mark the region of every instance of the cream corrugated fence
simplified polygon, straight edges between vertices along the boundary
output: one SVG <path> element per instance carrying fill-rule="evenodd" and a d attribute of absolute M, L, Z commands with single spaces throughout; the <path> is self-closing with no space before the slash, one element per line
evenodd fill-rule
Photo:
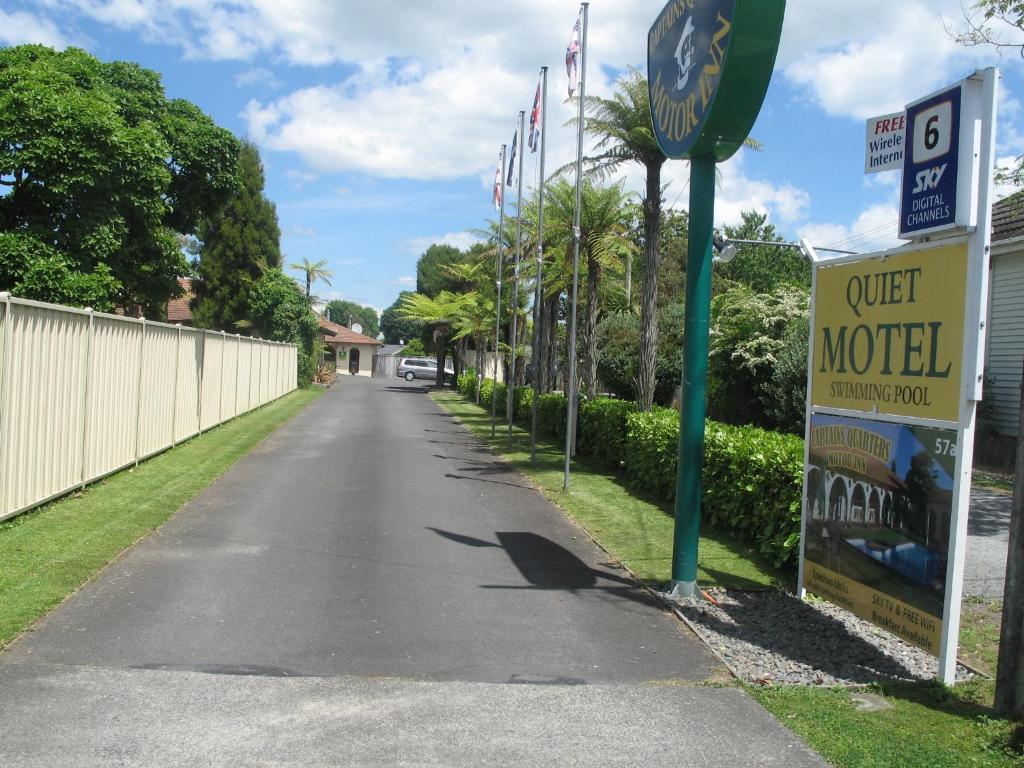
<path fill-rule="evenodd" d="M 128 466 L 296 389 L 297 383 L 297 349 L 292 345 L 169 325 L 15 298 L 0 292 L 0 521 Z"/>

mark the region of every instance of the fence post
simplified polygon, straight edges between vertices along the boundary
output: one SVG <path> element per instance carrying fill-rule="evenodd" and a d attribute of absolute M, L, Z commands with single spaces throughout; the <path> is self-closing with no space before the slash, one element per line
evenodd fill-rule
<path fill-rule="evenodd" d="M 89 411 L 90 383 L 92 368 L 92 348 L 94 333 L 94 310 L 89 306 L 86 310 L 89 318 L 84 359 L 84 369 L 82 392 L 82 410 L 81 461 L 81 479 L 80 488 L 85 489 L 87 475 L 87 441 L 89 425 Z"/>
<path fill-rule="evenodd" d="M 218 405 L 218 415 L 217 424 L 223 424 L 223 402 L 226 376 L 224 370 L 224 365 L 226 346 L 226 333 L 223 329 L 221 332 L 221 354 L 219 370 L 220 375 Z"/>
<path fill-rule="evenodd" d="M 202 425 L 202 393 L 205 369 L 206 335 L 206 331 L 199 331 L 201 342 L 201 351 L 197 368 L 197 411 L 198 421 L 197 434 L 201 434 L 203 430 Z"/>
<path fill-rule="evenodd" d="M 136 411 L 135 446 L 135 466 L 138 467 L 140 451 L 141 409 L 142 387 L 144 362 L 144 353 L 146 333 L 146 321 L 144 317 L 141 320 L 141 330 L 139 346 L 137 382 Z"/>
<path fill-rule="evenodd" d="M 236 417 L 240 415 L 238 405 L 238 391 L 240 372 L 241 340 L 240 334 L 236 334 L 236 364 L 234 386 L 233 409 L 234 416 Z"/>
<path fill-rule="evenodd" d="M 170 444 L 172 448 L 176 446 L 176 424 L 177 404 L 179 388 L 180 348 L 182 326 L 179 322 L 176 326 L 177 333 L 176 338 L 174 369 L 174 387 L 172 400 L 171 423 L 171 439 Z"/>
<path fill-rule="evenodd" d="M 7 510 L 7 495 L 4 490 L 9 487 L 6 478 L 8 474 L 6 462 L 10 452 L 4 449 L 8 443 L 7 426 L 9 417 L 7 410 L 10 400 L 9 393 L 9 373 L 10 367 L 12 335 L 12 308 L 10 292 L 0 292 L 4 307 L 3 338 L 3 356 L 0 360 L 0 520 L 5 517 Z"/>

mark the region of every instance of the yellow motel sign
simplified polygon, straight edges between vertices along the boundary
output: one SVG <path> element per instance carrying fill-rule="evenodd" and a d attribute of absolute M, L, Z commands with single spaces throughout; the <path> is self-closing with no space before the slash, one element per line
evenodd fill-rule
<path fill-rule="evenodd" d="M 812 406 L 955 422 L 959 420 L 967 266 L 967 244 L 959 243 L 921 250 L 889 251 L 883 257 L 819 267 L 816 279 L 811 378 Z"/>

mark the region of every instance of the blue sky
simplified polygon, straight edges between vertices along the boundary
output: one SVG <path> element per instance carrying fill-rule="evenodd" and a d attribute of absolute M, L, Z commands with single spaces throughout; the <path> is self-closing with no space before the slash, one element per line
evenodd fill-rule
<path fill-rule="evenodd" d="M 499 5 L 472 1 L 356 0 L 0 0 L 0 44 L 78 45 L 104 60 L 129 59 L 162 73 L 168 95 L 192 100 L 224 127 L 259 144 L 267 172 L 267 195 L 277 204 L 286 261 L 327 259 L 334 274 L 333 285 L 318 290 L 324 298 L 342 298 L 384 309 L 405 289 L 414 289 L 415 259 L 433 241 L 466 247 L 494 213 L 489 199 L 499 145 L 511 141 L 518 110 L 530 110 L 539 66 L 549 65 L 548 169 L 574 157 L 571 105 L 565 102 L 564 49 L 579 5 L 569 0 L 510 0 Z M 1020 56 L 957 46 L 945 31 L 963 26 L 959 0 L 789 0 L 777 68 L 752 135 L 766 146 L 763 152 L 743 151 L 723 166 L 715 209 L 718 224 L 737 222 L 741 210 L 764 210 L 785 238 L 807 237 L 816 245 L 867 251 L 894 245 L 899 172 L 863 175 L 865 118 L 890 112 L 983 66 L 1000 66 L 1002 74 L 997 155 L 1004 162 L 1024 152 L 1024 81 Z M 619 73 L 646 64 L 646 31 L 664 3 L 656 2 L 593 2 L 590 7 L 588 92 L 608 96 Z M 687 167 L 681 160 L 666 165 L 666 202 L 685 208 Z M 630 167 L 623 177 L 629 189 L 643 189 L 643 170 Z M 526 156 L 524 185 L 536 181 L 536 156 Z"/>

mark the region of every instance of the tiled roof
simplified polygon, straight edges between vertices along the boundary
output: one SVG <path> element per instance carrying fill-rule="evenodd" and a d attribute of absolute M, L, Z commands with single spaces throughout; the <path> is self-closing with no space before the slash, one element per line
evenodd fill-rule
<path fill-rule="evenodd" d="M 1013 194 L 1006 198 L 994 204 L 992 208 L 992 230 L 991 239 L 993 243 L 1024 235 L 1024 190 Z"/>
<path fill-rule="evenodd" d="M 178 298 L 172 299 L 168 302 L 167 309 L 167 322 L 173 324 L 177 323 L 188 324 L 192 322 L 192 313 L 190 307 L 190 303 L 194 296 L 191 289 L 192 281 L 188 278 L 179 278 L 178 282 L 184 290 L 184 294 Z"/>
<path fill-rule="evenodd" d="M 325 334 L 327 343 L 335 343 L 373 345 L 382 345 L 379 341 L 355 332 L 348 328 L 331 322 L 318 316 L 318 321 L 321 331 Z"/>

